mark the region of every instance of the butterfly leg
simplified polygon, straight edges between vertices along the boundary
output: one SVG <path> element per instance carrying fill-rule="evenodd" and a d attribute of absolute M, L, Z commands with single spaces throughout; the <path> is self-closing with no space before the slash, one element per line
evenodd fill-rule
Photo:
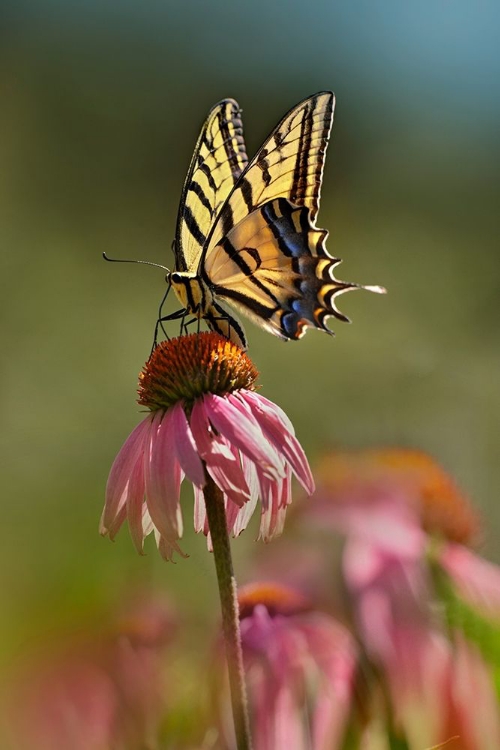
<path fill-rule="evenodd" d="M 156 348 L 158 341 L 158 332 L 160 328 L 168 341 L 170 338 L 167 333 L 165 329 L 163 323 L 174 320 L 182 319 L 181 326 L 181 331 L 182 329 L 183 321 L 188 311 L 183 308 L 171 314 L 164 316 L 158 318 L 155 327 L 154 334 L 154 338 L 153 342 L 152 351 Z"/>

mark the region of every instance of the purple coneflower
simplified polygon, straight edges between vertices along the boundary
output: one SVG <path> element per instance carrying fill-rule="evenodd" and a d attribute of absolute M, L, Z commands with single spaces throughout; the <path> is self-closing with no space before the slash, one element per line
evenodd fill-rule
<path fill-rule="evenodd" d="M 255 750 L 274 750 L 279 747 L 297 750 L 334 750 L 343 746 L 354 699 L 356 671 L 358 666 L 358 651 L 355 640 L 346 628 L 329 615 L 313 608 L 312 604 L 294 589 L 274 582 L 248 584 L 238 592 L 243 654 L 248 687 L 250 712 Z M 217 694 L 224 715 L 224 692 L 219 689 Z M 234 746 L 226 729 L 226 734 L 224 747 Z"/>
<path fill-rule="evenodd" d="M 182 516 L 180 504 L 180 487 L 184 476 L 193 483 L 195 504 L 194 521 L 196 530 L 209 535 L 204 495 L 207 483 L 211 479 L 223 493 L 228 529 L 235 537 L 246 527 L 259 499 L 262 503 L 260 537 L 266 541 L 282 531 L 286 510 L 291 500 L 291 479 L 293 473 L 308 493 L 313 492 L 314 484 L 304 451 L 295 437 L 292 423 L 278 406 L 254 391 L 258 373 L 248 356 L 231 342 L 215 333 L 199 333 L 163 342 L 153 351 L 140 376 L 139 403 L 149 409 L 149 413 L 130 435 L 113 463 L 107 484 L 105 505 L 101 521 L 101 532 L 113 538 L 127 519 L 135 547 L 142 554 L 144 539 L 153 530 L 162 556 L 171 561 L 174 551 L 182 554 L 177 542 L 182 537 Z"/>
<path fill-rule="evenodd" d="M 404 739 L 411 750 L 438 746 L 449 741 L 464 750 L 500 747 L 500 722 L 492 672 L 493 655 L 487 652 L 487 636 L 479 649 L 472 637 L 472 622 L 497 633 L 500 611 L 500 568 L 482 558 L 466 547 L 479 533 L 479 521 L 476 513 L 455 483 L 431 457 L 419 451 L 403 449 L 372 450 L 329 455 L 318 469 L 319 487 L 307 510 L 324 529 L 340 529 L 345 536 L 342 558 L 343 575 L 359 640 L 384 684 L 392 713 L 391 732 Z M 474 618 L 474 611 L 481 613 L 481 619 Z M 460 611 L 465 618 L 462 629 Z M 467 611 L 472 618 L 467 626 Z"/>

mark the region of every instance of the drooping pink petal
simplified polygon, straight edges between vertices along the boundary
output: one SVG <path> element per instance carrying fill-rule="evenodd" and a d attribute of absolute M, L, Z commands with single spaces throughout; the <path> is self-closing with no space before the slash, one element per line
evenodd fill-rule
<path fill-rule="evenodd" d="M 251 499 L 257 501 L 259 497 L 260 488 L 258 475 L 256 466 L 248 457 L 240 453 L 240 458 L 246 483 L 249 489 Z"/>
<path fill-rule="evenodd" d="M 321 677 L 321 681 L 318 687 L 314 714 L 312 747 L 316 750 L 330 750 L 343 747 L 343 739 L 353 703 L 358 655 L 358 650 L 350 631 L 327 615 L 312 612 L 297 616 L 296 626 L 301 632 L 307 649 Z"/>
<path fill-rule="evenodd" d="M 215 482 L 220 488 L 231 500 L 235 504 L 239 506 L 244 505 L 250 498 L 250 496 L 242 470 L 240 462 L 234 457 L 230 447 L 224 440 L 219 438 L 213 440 L 211 457 L 207 463 L 207 469 Z"/>
<path fill-rule="evenodd" d="M 230 499 L 225 494 L 225 501 L 226 523 L 229 534 L 232 534 L 240 509 L 240 506 L 237 505 Z M 244 504 L 247 505 L 247 503 Z"/>
<path fill-rule="evenodd" d="M 232 536 L 238 537 L 248 524 L 255 510 L 259 496 L 259 487 L 256 469 L 254 463 L 233 446 L 232 451 L 236 458 L 240 463 L 242 468 L 245 481 L 249 489 L 250 499 L 240 507 L 231 528 Z"/>
<path fill-rule="evenodd" d="M 292 494 L 291 490 L 292 480 L 292 469 L 288 464 L 286 467 L 286 472 L 285 476 L 282 481 L 281 488 L 281 492 L 279 500 L 279 508 L 286 509 L 292 500 Z"/>
<path fill-rule="evenodd" d="M 442 547 L 438 555 L 440 563 L 451 578 L 462 598 L 480 611 L 486 616 L 500 621 L 500 569 L 497 565 L 481 558 L 465 547 L 458 544 L 448 543 Z"/>
<path fill-rule="evenodd" d="M 145 474 L 146 494 L 148 509 L 154 524 L 160 534 L 172 544 L 182 535 L 182 518 L 179 500 L 182 475 L 175 449 L 175 436 L 171 428 L 171 415 L 168 411 L 165 413 L 157 412 L 154 417 L 145 459 Z"/>
<path fill-rule="evenodd" d="M 194 485 L 193 484 L 194 498 L 194 527 L 196 533 L 208 533 L 208 529 L 206 513 L 206 509 L 203 491 Z"/>
<path fill-rule="evenodd" d="M 229 496 L 235 504 L 241 505 L 251 499 L 239 458 L 232 450 L 230 444 L 221 436 L 214 435 L 210 430 L 204 403 L 200 401 L 194 404 L 190 420 L 191 428 L 198 449 L 206 465 L 208 472 L 220 489 Z"/>
<path fill-rule="evenodd" d="M 243 410 L 235 407 L 228 398 L 220 397 L 214 394 L 206 394 L 203 399 L 206 412 L 215 429 L 225 437 L 232 445 L 236 446 L 239 450 L 261 466 L 264 472 L 273 479 L 283 475 L 283 460 L 275 450 L 264 437 L 256 420 Z"/>
<path fill-rule="evenodd" d="M 198 453 L 196 444 L 182 405 L 179 401 L 169 411 L 171 423 L 171 429 L 175 436 L 175 444 L 176 452 L 180 465 L 188 479 L 195 485 L 200 488 L 205 485 L 205 476 L 202 462 Z"/>
<path fill-rule="evenodd" d="M 292 424 L 281 409 L 265 398 L 251 391 L 241 391 L 234 395 L 229 396 L 232 403 L 238 401 L 250 404 L 253 415 L 274 447 L 281 452 L 290 464 L 297 478 L 306 491 L 311 495 L 315 488 L 314 480 L 304 450 L 295 436 Z"/>
<path fill-rule="evenodd" d="M 143 531 L 143 535 L 145 539 L 150 533 L 154 531 L 154 525 L 149 513 L 146 502 L 145 504 L 144 502 L 142 508 L 143 512 L 142 519 Z"/>
<path fill-rule="evenodd" d="M 455 648 L 450 676 L 451 699 L 453 703 L 457 734 L 462 737 L 467 750 L 482 750 L 488 748 L 500 748 L 500 713 L 491 670 L 485 663 L 478 649 L 474 644 L 467 642 L 457 634 L 455 641 Z M 451 730 L 456 728 L 452 725 Z"/>
<path fill-rule="evenodd" d="M 258 499 L 257 497 L 253 497 L 240 508 L 237 516 L 233 525 L 232 532 L 233 536 L 236 537 L 240 535 L 242 531 L 246 528 L 255 510 Z"/>
<path fill-rule="evenodd" d="M 141 460 L 136 463 L 128 484 L 127 491 L 127 500 L 126 504 L 127 512 L 127 518 L 132 539 L 134 545 L 139 554 L 143 553 L 144 532 L 143 525 L 145 481 L 144 480 L 144 462 Z"/>
<path fill-rule="evenodd" d="M 264 478 L 261 482 L 261 498 L 262 508 L 259 532 L 259 537 L 267 542 L 282 531 L 284 519 L 284 513 L 280 511 L 279 504 L 281 493 L 281 482 L 272 482 Z"/>
<path fill-rule="evenodd" d="M 446 681 L 449 673 L 452 654 L 448 643 L 441 633 L 428 630 L 410 628 L 405 630 L 404 625 L 399 624 L 393 636 L 395 643 L 395 659 L 393 663 L 386 665 L 388 679 L 396 721 L 403 728 L 410 748 L 426 748 L 434 746 L 449 739 L 450 735 L 444 732 L 446 719 L 447 699 Z"/>
<path fill-rule="evenodd" d="M 126 501 L 128 485 L 127 486 L 122 497 L 116 513 L 106 529 L 101 521 L 100 533 L 108 535 L 111 541 L 114 541 L 117 534 L 127 517 L 127 512 Z"/>
<path fill-rule="evenodd" d="M 155 534 L 155 538 L 159 552 L 164 559 L 169 562 L 173 561 L 174 552 L 186 559 L 189 556 L 183 552 L 177 543 L 173 540 L 169 540 L 162 535 L 156 529 Z"/>
<path fill-rule="evenodd" d="M 106 487 L 106 497 L 102 520 L 103 531 L 107 530 L 120 509 L 126 503 L 126 487 L 133 469 L 138 459 L 144 452 L 152 425 L 152 418 L 149 414 L 142 422 L 137 425 L 125 442 L 112 465 Z"/>

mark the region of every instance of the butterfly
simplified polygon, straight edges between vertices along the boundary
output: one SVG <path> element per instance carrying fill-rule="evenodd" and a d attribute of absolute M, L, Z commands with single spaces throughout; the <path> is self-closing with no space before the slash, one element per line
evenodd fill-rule
<path fill-rule="evenodd" d="M 247 344 L 244 330 L 235 313 L 240 313 L 267 331 L 284 340 L 300 339 L 308 326 L 332 333 L 325 323 L 330 316 L 348 322 L 348 318 L 336 308 L 336 297 L 351 289 L 362 288 L 377 292 L 386 291 L 378 286 L 363 286 L 335 279 L 334 269 L 341 261 L 329 255 L 325 247 L 328 231 L 316 227 L 324 163 L 333 117 L 335 98 L 332 92 L 321 92 L 305 99 L 289 111 L 271 133 L 253 159 L 249 161 L 244 142 L 240 107 L 233 99 L 222 100 L 211 109 L 200 133 L 182 191 L 174 243 L 175 267 L 165 278 L 182 305 L 182 311 L 160 318 L 159 322 L 192 313 L 198 321 L 203 318 L 210 328 L 244 348 Z"/>

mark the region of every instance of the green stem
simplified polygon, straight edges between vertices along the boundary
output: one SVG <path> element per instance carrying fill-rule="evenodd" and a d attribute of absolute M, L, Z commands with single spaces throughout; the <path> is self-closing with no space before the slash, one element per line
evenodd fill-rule
<path fill-rule="evenodd" d="M 207 480 L 204 493 L 208 523 L 211 536 L 220 596 L 222 615 L 222 623 L 228 667 L 230 689 L 237 750 L 251 750 L 251 744 L 242 653 L 236 580 L 234 575 L 223 495 L 210 476 L 206 472 Z"/>

